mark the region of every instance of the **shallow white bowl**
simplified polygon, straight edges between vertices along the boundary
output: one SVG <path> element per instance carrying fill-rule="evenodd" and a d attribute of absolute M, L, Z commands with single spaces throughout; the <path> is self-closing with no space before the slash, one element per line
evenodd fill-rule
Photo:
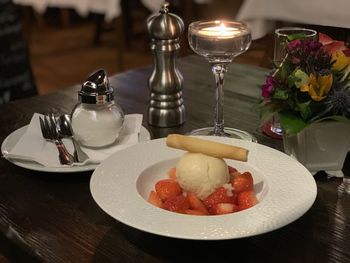
<path fill-rule="evenodd" d="M 274 149 L 255 143 L 235 139 L 218 137 L 206 137 L 204 138 L 243 147 L 249 149 L 248 163 L 230 160 L 226 160 L 227 164 L 233 166 L 241 172 L 250 171 L 254 179 L 254 189 L 259 200 L 258 204 L 249 209 L 231 214 L 216 216 L 197 216 L 178 214 L 161 209 L 152 205 L 146 201 L 157 180 L 167 178 L 167 172 L 170 168 L 175 166 L 178 159 L 184 152 L 180 150 L 173 149 L 166 146 L 164 138 L 145 142 L 115 153 L 98 166 L 91 177 L 90 188 L 93 198 L 105 212 L 120 222 L 140 230 L 159 235 L 178 238 L 202 240 L 214 240 L 240 238 L 261 234 L 280 228 L 292 222 L 302 216 L 311 206 L 316 198 L 317 190 L 315 181 L 309 171 L 298 162 L 285 154 Z"/>

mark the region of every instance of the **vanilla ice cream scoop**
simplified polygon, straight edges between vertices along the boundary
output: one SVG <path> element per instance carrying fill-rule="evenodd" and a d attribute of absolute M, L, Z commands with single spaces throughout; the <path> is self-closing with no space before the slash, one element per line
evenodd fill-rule
<path fill-rule="evenodd" d="M 224 160 L 219 158 L 212 157 L 204 154 L 198 153 L 185 153 L 180 159 L 177 164 L 176 169 L 176 176 L 178 181 L 180 185 L 185 191 L 189 191 L 194 193 L 202 200 L 215 191 L 215 189 L 229 182 L 229 176 L 228 167 Z"/>

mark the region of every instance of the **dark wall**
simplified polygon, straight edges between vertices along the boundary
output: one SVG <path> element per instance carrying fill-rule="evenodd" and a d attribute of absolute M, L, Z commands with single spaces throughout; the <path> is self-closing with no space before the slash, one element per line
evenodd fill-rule
<path fill-rule="evenodd" d="M 22 35 L 22 29 L 17 8 L 12 2 L 11 0 L 0 0 L 0 104 L 8 102 L 8 101 L 33 95 L 37 94 L 29 61 L 27 46 Z"/>

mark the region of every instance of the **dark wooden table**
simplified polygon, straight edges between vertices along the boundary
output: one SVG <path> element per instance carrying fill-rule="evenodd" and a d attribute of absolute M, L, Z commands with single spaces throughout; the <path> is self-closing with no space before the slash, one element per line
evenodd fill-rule
<path fill-rule="evenodd" d="M 350 198 L 338 198 L 336 189 L 341 180 L 335 179 L 328 180 L 324 174 L 318 174 L 316 178 L 318 189 L 316 201 L 308 212 L 298 220 L 276 231 L 257 236 L 235 240 L 219 241 L 192 241 L 161 237 L 138 231 L 118 222 L 103 212 L 92 199 L 89 189 L 90 172 L 66 174 L 54 174 L 31 171 L 15 166 L 3 158 L 0 161 L 0 252 L 16 261 L 31 262 L 39 261 L 50 262 L 185 262 L 250 262 L 350 262 Z M 237 127 L 252 133 L 258 138 L 259 142 L 278 149 L 283 149 L 281 141 L 267 137 L 260 132 L 258 113 L 251 108 L 259 100 L 260 86 L 264 79 L 266 70 L 249 66 L 232 64 L 226 78 L 225 93 L 225 125 Z M 196 128 L 212 125 L 214 101 L 213 78 L 205 61 L 198 57 L 192 56 L 180 60 L 178 64 L 185 80 L 184 92 L 187 114 L 186 123 L 180 127 L 168 129 L 149 127 L 145 117 L 143 123 L 149 130 L 154 138 L 165 137 L 169 132 L 184 133 Z M 70 112 L 77 99 L 78 86 L 63 90 L 58 93 L 21 100 L 0 106 L 0 140 L 4 140 L 9 133 L 29 123 L 31 117 L 34 112 L 47 113 L 45 112 L 64 113 Z M 110 81 L 117 91 L 117 99 L 126 113 L 146 113 L 148 102 L 147 79 L 151 72 L 151 67 L 127 72 L 111 77 Z M 349 174 L 349 159 L 344 166 L 344 173 Z"/>

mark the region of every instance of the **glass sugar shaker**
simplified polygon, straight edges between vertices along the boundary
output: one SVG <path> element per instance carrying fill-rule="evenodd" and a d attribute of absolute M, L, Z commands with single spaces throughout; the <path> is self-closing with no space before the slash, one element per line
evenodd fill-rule
<path fill-rule="evenodd" d="M 81 145 L 89 147 L 102 147 L 107 146 L 115 142 L 118 138 L 122 130 L 124 122 L 124 113 L 114 100 L 113 89 L 109 84 L 108 78 L 106 72 L 103 70 L 99 70 L 90 76 L 82 85 L 81 91 L 79 93 L 79 102 L 73 110 L 71 118 L 72 129 L 74 134 L 75 139 L 79 141 Z"/>

